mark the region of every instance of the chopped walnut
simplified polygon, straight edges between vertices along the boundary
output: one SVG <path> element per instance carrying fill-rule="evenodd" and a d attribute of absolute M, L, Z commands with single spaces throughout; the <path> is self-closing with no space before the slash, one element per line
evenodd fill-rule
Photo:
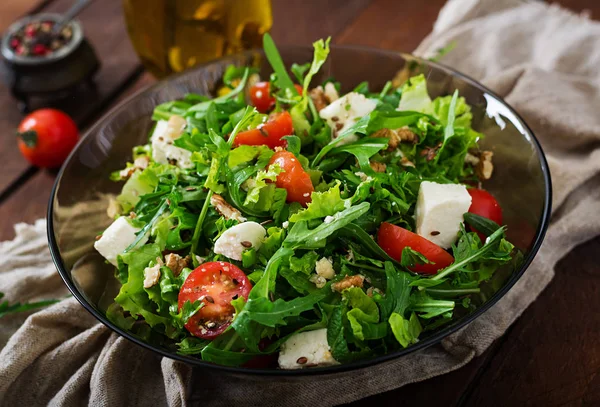
<path fill-rule="evenodd" d="M 160 268 L 161 265 L 157 263 L 157 264 L 152 267 L 146 267 L 144 270 L 144 275 L 143 288 L 150 288 L 158 283 L 161 275 Z"/>
<path fill-rule="evenodd" d="M 189 255 L 184 258 L 179 255 L 175 253 L 170 253 L 165 256 L 166 266 L 173 272 L 175 276 L 179 275 L 183 269 L 189 266 L 190 259 Z"/>
<path fill-rule="evenodd" d="M 372 161 L 370 161 L 370 165 L 372 169 L 376 172 L 380 173 L 384 173 L 386 170 L 386 165 L 387 164 L 378 162 Z"/>
<path fill-rule="evenodd" d="M 366 292 L 366 293 L 369 297 L 373 297 L 374 294 L 382 294 L 381 290 L 380 290 L 377 288 L 373 287 L 369 287 Z"/>
<path fill-rule="evenodd" d="M 441 142 L 434 147 L 425 147 L 420 153 L 421 156 L 425 156 L 427 161 L 431 161 L 436 157 L 437 153 L 440 148 L 442 144 Z"/>
<path fill-rule="evenodd" d="M 465 157 L 465 163 L 475 166 L 479 163 L 480 159 L 479 161 L 478 152 L 477 155 L 476 155 L 470 152 L 468 152 Z"/>
<path fill-rule="evenodd" d="M 284 151 L 286 150 L 282 147 L 278 146 L 277 145 L 274 149 L 275 152 L 279 152 Z"/>
<path fill-rule="evenodd" d="M 388 147 L 388 151 L 395 150 L 401 142 L 410 142 L 414 143 L 418 141 L 416 134 L 407 128 L 402 128 L 394 130 L 385 128 L 379 130 L 371 135 L 371 137 L 378 138 L 389 138 Z"/>
<path fill-rule="evenodd" d="M 491 178 L 493 171 L 493 164 L 492 162 L 493 152 L 489 151 L 481 151 L 479 158 L 479 162 L 476 166 L 475 170 L 477 175 L 480 180 L 488 180 Z"/>
<path fill-rule="evenodd" d="M 331 287 L 333 291 L 341 292 L 346 289 L 352 287 L 363 287 L 365 277 L 361 275 L 355 275 L 351 276 L 346 276 L 338 282 L 334 283 Z"/>
<path fill-rule="evenodd" d="M 309 95 L 312 100 L 315 107 L 317 111 L 320 111 L 328 105 L 328 102 L 323 89 L 321 86 L 316 86 L 318 87 L 314 88 L 309 91 Z"/>
<path fill-rule="evenodd" d="M 211 206 L 212 204 L 220 215 L 224 216 L 228 220 L 234 219 L 241 223 L 247 220 L 241 215 L 240 211 L 235 208 L 228 203 L 224 198 L 217 194 L 213 194 L 210 200 Z"/>
<path fill-rule="evenodd" d="M 187 124 L 186 119 L 181 116 L 177 115 L 172 115 L 167 122 L 167 128 L 165 134 L 171 139 L 175 139 L 179 137 L 183 132 Z"/>

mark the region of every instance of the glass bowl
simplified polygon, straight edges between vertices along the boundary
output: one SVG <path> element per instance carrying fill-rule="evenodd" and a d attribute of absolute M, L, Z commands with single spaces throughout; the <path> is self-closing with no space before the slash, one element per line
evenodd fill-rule
<path fill-rule="evenodd" d="M 473 128 L 486 135 L 481 144 L 483 148 L 494 152 L 495 174 L 484 186 L 494 194 L 502 206 L 509 239 L 522 251 L 523 256 L 518 265 L 501 271 L 483 290 L 485 296 L 477 311 L 459 317 L 452 323 L 423 337 L 418 343 L 405 349 L 374 358 L 331 367 L 297 370 L 234 368 L 210 364 L 192 356 L 179 355 L 170 345 L 154 345 L 116 326 L 106 318 L 104 311 L 112 302 L 119 288 L 113 269 L 93 248 L 94 239 L 113 221 L 106 214 L 109 196 L 119 193 L 122 184 L 109 181 L 109 175 L 130 160 L 132 147 L 146 143 L 152 126 L 151 115 L 155 106 L 163 102 L 180 98 L 189 91 L 210 95 L 218 86 L 224 70 L 230 64 L 259 66 L 263 77 L 268 77 L 271 70 L 261 51 L 251 51 L 217 60 L 170 78 L 138 93 L 116 107 L 96 123 L 73 151 L 60 172 L 50 198 L 48 213 L 48 235 L 51 254 L 61 276 L 70 290 L 83 306 L 104 324 L 124 337 L 159 354 L 191 364 L 242 375 L 301 376 L 341 372 L 368 366 L 406 355 L 437 343 L 479 316 L 504 296 L 525 271 L 541 245 L 549 220 L 551 204 L 551 184 L 548 166 L 542 150 L 534 135 L 518 114 L 499 97 L 475 81 L 447 67 L 406 54 L 358 47 L 335 46 L 314 84 L 334 75 L 342 84 L 345 93 L 366 79 L 373 89 L 379 89 L 400 70 L 403 75 L 425 74 L 428 80 L 428 89 L 432 97 L 451 94 L 456 88 L 473 108 Z M 286 66 L 312 60 L 312 47 L 283 47 L 280 51 Z"/>

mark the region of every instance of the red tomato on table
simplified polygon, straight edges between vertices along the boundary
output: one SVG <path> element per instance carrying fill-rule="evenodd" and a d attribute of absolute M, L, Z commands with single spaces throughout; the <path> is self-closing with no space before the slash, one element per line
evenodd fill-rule
<path fill-rule="evenodd" d="M 77 143 L 79 138 L 78 130 L 76 125 L 70 117 L 61 111 L 53 109 L 40 109 L 26 116 L 20 124 L 17 131 L 19 149 L 24 157 L 33 165 L 44 168 L 55 168 L 60 166 L 64 161 Z"/>
<path fill-rule="evenodd" d="M 185 325 L 186 329 L 193 335 L 205 339 L 212 339 L 224 332 L 231 322 L 235 311 L 231 301 L 241 296 L 247 299 L 252 286 L 245 273 L 233 264 L 225 262 L 209 262 L 199 266 L 189 274 L 180 290 L 178 298 L 178 308 L 182 308 L 186 301 L 202 301 L 204 305 L 198 312 L 191 317 Z"/>
<path fill-rule="evenodd" d="M 290 115 L 287 111 L 282 111 L 284 112 L 271 114 L 267 122 L 258 126 L 257 128 L 238 133 L 233 142 L 233 147 L 237 147 L 241 145 L 265 145 L 272 149 L 276 147 L 283 147 L 288 144 L 282 137 L 293 134 L 293 130 L 292 119 Z"/>
<path fill-rule="evenodd" d="M 287 189 L 287 202 L 298 202 L 305 206 L 311 201 L 311 195 L 314 190 L 310 177 L 296 157 L 291 152 L 285 151 L 275 152 L 270 161 L 269 165 L 276 163 L 284 170 L 278 176 L 276 182 L 276 187 Z"/>
<path fill-rule="evenodd" d="M 418 273 L 435 274 L 439 270 L 448 266 L 454 262 L 454 258 L 450 254 L 440 247 L 426 239 L 401 227 L 385 222 L 382 223 L 378 232 L 377 241 L 379 245 L 389 256 L 398 261 L 401 261 L 402 252 L 405 247 L 409 247 L 425 256 L 432 263 L 420 265 L 416 265 L 410 270 Z"/>
<path fill-rule="evenodd" d="M 499 225 L 502 225 L 502 210 L 496 199 L 488 192 L 481 189 L 469 188 L 468 191 L 472 199 L 471 207 L 470 205 L 468 212 L 484 217 L 493 221 Z M 487 238 L 483 234 L 472 228 L 479 236 L 483 242 Z"/>
<path fill-rule="evenodd" d="M 250 88 L 250 97 L 252 105 L 256 107 L 258 111 L 262 113 L 266 113 L 272 109 L 275 105 L 275 99 L 270 93 L 270 82 L 258 82 Z M 295 87 L 299 94 L 302 94 L 303 88 L 299 85 L 295 83 Z"/>

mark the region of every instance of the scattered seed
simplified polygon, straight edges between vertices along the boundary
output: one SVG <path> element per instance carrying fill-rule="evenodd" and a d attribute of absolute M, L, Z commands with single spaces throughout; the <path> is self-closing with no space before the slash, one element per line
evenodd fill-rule
<path fill-rule="evenodd" d="M 188 187 L 184 190 L 189 191 L 195 191 L 198 189 L 195 187 Z"/>
<path fill-rule="evenodd" d="M 102 238 L 102 235 L 97 235 L 95 238 L 96 241 Z"/>
<path fill-rule="evenodd" d="M 270 219 L 268 220 L 266 220 L 260 223 L 260 225 L 264 225 L 263 226 L 272 222 L 274 222 Z"/>
<path fill-rule="evenodd" d="M 429 234 L 431 234 L 431 236 L 436 236 L 440 234 L 440 232 L 438 231 L 433 231 Z"/>
<path fill-rule="evenodd" d="M 167 206 L 168 204 L 170 207 L 171 203 L 170 199 L 166 199 Z"/>
<path fill-rule="evenodd" d="M 205 298 L 207 302 L 208 301 L 210 303 L 214 303 L 214 299 L 210 296 L 206 296 Z"/>
<path fill-rule="evenodd" d="M 338 120 L 340 119 L 336 116 L 332 116 L 334 117 L 331 117 L 331 120 L 334 122 L 340 121 Z"/>
<path fill-rule="evenodd" d="M 335 126 L 337 131 L 341 130 L 343 127 L 344 126 L 340 123 L 336 123 Z"/>
<path fill-rule="evenodd" d="M 272 291 L 270 294 L 270 300 L 273 301 L 274 301 L 274 295 Z"/>
<path fill-rule="evenodd" d="M 305 357 L 301 357 L 297 359 L 297 363 L 300 364 L 306 364 L 308 361 L 309 360 Z"/>
<path fill-rule="evenodd" d="M 252 247 L 252 243 L 248 241 L 242 241 L 241 244 L 243 246 L 247 248 L 248 248 Z"/>

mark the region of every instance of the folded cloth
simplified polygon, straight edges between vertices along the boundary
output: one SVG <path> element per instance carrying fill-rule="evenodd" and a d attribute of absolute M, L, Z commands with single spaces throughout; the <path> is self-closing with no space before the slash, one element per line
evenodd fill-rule
<path fill-rule="evenodd" d="M 348 402 L 458 369 L 480 354 L 509 327 L 551 280 L 555 263 L 575 246 L 600 234 L 600 218 L 596 214 L 600 195 L 600 93 L 600 25 L 559 8 L 541 3 L 512 0 L 450 0 L 442 10 L 432 32 L 415 52 L 425 57 L 453 42 L 457 45 L 442 61 L 447 64 L 481 81 L 501 95 L 520 112 L 542 143 L 550 164 L 554 191 L 554 216 L 544 244 L 532 265 L 505 297 L 479 318 L 438 345 L 400 359 L 377 366 L 334 376 L 319 376 L 315 381 L 277 380 L 223 375 L 160 357 L 121 338 L 96 321 L 72 298 L 28 316 L 0 353 L 0 405 L 130 405 L 134 406 L 161 405 L 179 406 L 189 404 L 228 406 L 240 401 L 247 405 L 275 406 L 286 405 L 333 405 Z M 6 292 L 8 301 L 26 300 L 63 295 L 65 291 L 50 261 L 46 245 L 43 220 L 33 225 L 16 225 L 16 240 L 0 244 L 0 291 Z M 15 315 L 3 320 L 0 331 L 0 347 L 26 316 Z"/>

